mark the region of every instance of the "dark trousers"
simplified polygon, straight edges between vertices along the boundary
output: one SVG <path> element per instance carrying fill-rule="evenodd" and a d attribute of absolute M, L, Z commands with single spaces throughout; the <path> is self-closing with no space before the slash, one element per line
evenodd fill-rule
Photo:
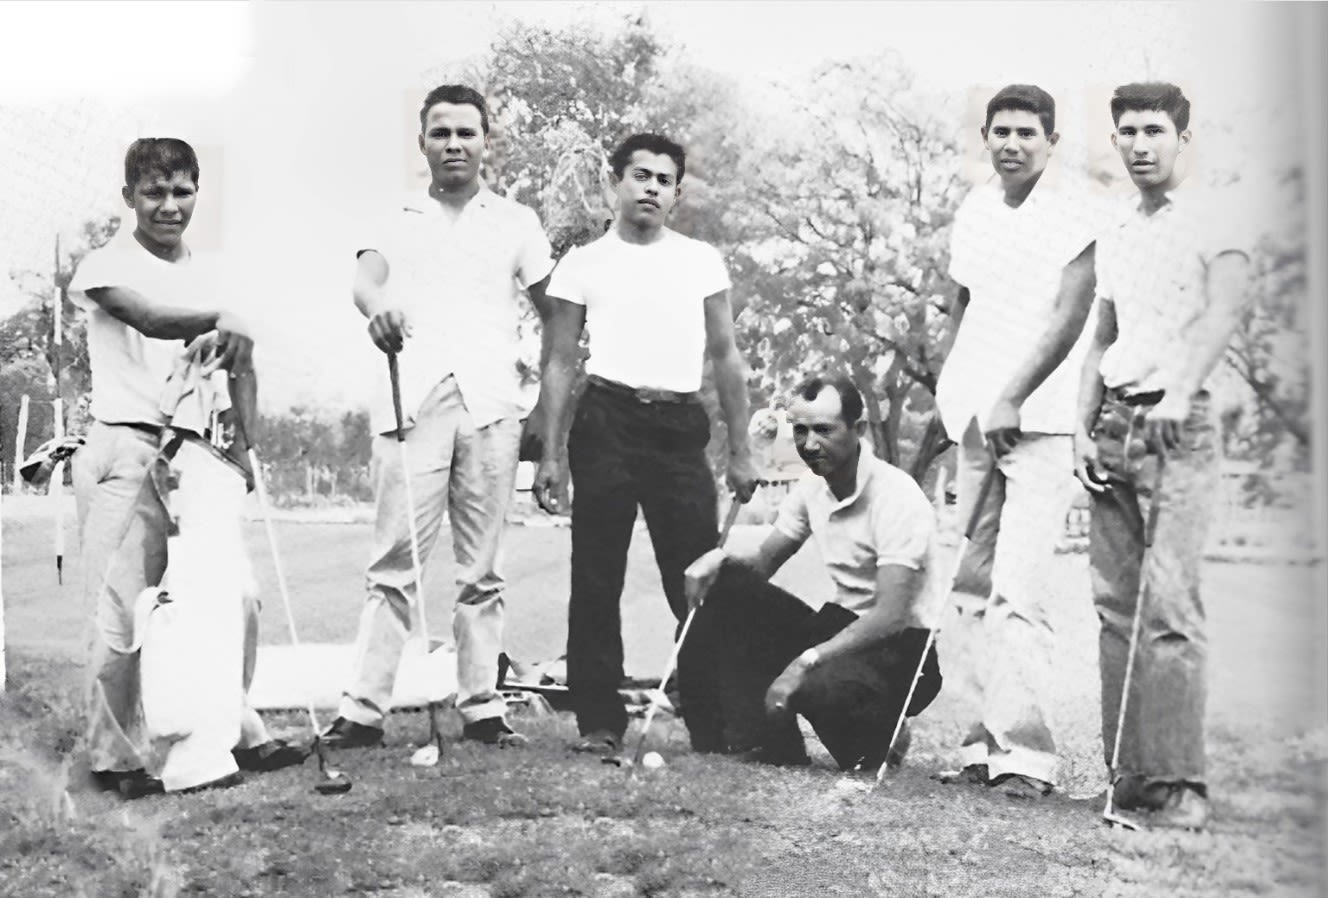
<path fill-rule="evenodd" d="M 629 547 L 638 506 L 644 513 L 669 606 L 680 622 L 687 612 L 682 577 L 686 566 L 717 544 L 717 490 L 704 452 L 709 440 L 709 419 L 701 403 L 647 402 L 590 382 L 580 400 L 569 436 L 569 459 L 573 485 L 571 587 L 567 657 L 568 683 L 582 735 L 602 729 L 620 735 L 626 731 L 627 715 L 618 690 L 624 675 L 620 607 Z"/>
<path fill-rule="evenodd" d="M 802 651 L 825 642 L 857 619 L 856 614 L 830 602 L 817 611 L 743 566 L 731 562 L 724 567 L 697 614 L 680 659 L 678 684 L 692 744 L 698 750 L 737 752 L 759 747 L 785 758 L 805 751 L 794 716 L 770 718 L 764 710 L 764 696 L 770 685 Z M 927 630 L 911 627 L 891 637 L 886 645 L 826 660 L 810 672 L 790 700 L 790 710 L 805 717 L 842 770 L 879 767 L 885 756 L 926 640 Z M 934 644 L 907 710 L 910 717 L 924 710 L 939 692 L 942 680 Z"/>

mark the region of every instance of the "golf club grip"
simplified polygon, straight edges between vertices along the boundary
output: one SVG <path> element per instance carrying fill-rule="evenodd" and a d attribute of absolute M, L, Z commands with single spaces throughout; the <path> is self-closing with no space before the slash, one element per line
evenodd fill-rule
<path fill-rule="evenodd" d="M 721 527 L 718 542 L 718 546 L 722 547 L 726 543 L 728 535 L 734 524 L 740 512 L 743 503 L 739 502 L 734 495 Z"/>
<path fill-rule="evenodd" d="M 401 396 L 398 358 L 396 352 L 388 352 L 387 355 L 391 390 L 396 429 L 396 437 L 399 443 L 405 440 L 404 428 L 404 420 Z"/>

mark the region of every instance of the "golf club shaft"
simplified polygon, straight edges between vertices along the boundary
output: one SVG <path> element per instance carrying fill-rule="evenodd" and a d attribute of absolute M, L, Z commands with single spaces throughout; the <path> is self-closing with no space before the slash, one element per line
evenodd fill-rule
<path fill-rule="evenodd" d="M 953 591 L 961 570 L 964 558 L 978 525 L 996 477 L 999 472 L 995 456 L 991 452 L 990 457 L 991 465 L 981 482 L 974 506 L 968 519 L 953 562 L 946 593 L 947 597 Z M 928 629 L 922 652 L 887 747 L 886 755 L 877 771 L 876 779 L 878 783 L 883 781 L 888 765 L 888 754 L 898 739 L 928 656 L 934 642 L 936 631 L 934 627 Z"/>
<path fill-rule="evenodd" d="M 275 570 L 277 581 L 292 645 L 297 651 L 300 644 L 297 632 L 285 574 L 270 512 L 270 507 L 259 460 L 253 445 L 249 444 L 247 450 L 248 459 L 253 472 L 256 493 Z M 306 707 L 314 733 L 315 746 L 317 745 L 321 732 L 313 702 L 311 698 Z"/>
<path fill-rule="evenodd" d="M 703 599 L 703 594 L 689 611 L 672 649 L 665 669 L 661 677 L 658 689 L 662 691 L 669 677 L 678 663 L 681 649 Z M 652 699 L 649 704 L 646 716 L 633 758 L 634 764 L 639 764 L 642 757 L 647 736 L 659 703 Z M 735 496 L 732 500 L 721 529 L 717 546 L 722 548 L 726 541 L 742 505 Z"/>
<path fill-rule="evenodd" d="M 396 352 L 388 352 L 389 375 L 396 429 L 395 434 L 398 446 L 405 494 L 414 583 L 416 591 L 416 602 L 425 657 L 430 653 L 431 645 L 422 582 L 422 569 L 411 471 L 407 446 L 400 386 L 398 358 Z M 435 702 L 430 701 L 428 705 L 430 731 L 429 740 L 441 745 L 441 733 L 438 726 Z"/>
<path fill-rule="evenodd" d="M 1114 791 L 1124 728 L 1142 618 L 1142 612 L 1148 597 L 1148 582 L 1146 568 L 1156 529 L 1160 508 L 1158 500 L 1162 484 L 1162 477 L 1165 464 L 1165 454 L 1158 454 L 1158 465 L 1148 512 L 1143 531 L 1144 549 L 1140 564 L 1139 575 L 1140 581 L 1133 615 L 1125 669 L 1110 766 L 1106 805 L 1102 816 L 1109 818 L 1113 817 Z"/>

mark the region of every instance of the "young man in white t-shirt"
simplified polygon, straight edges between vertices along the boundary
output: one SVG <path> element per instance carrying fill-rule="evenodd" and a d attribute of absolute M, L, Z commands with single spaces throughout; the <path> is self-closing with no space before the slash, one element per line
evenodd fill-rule
<path fill-rule="evenodd" d="M 1090 564 L 1095 607 L 1099 618 L 1103 745 L 1108 766 L 1120 737 L 1119 765 L 1110 772 L 1116 809 L 1139 813 L 1150 827 L 1197 829 L 1206 825 L 1209 813 L 1204 738 L 1208 646 L 1199 579 L 1203 548 L 1218 493 L 1222 444 L 1210 378 L 1245 313 L 1249 298 L 1248 214 L 1185 179 L 1181 158 L 1189 143 L 1190 103 L 1178 87 L 1164 82 L 1119 86 L 1109 104 L 1115 125 L 1111 140 L 1139 194 L 1127 214 L 1101 236 L 1097 258 L 1098 320 L 1083 366 L 1075 443 L 1076 471 L 1091 497 Z M 1136 608 L 1143 602 L 1123 732 L 1116 732 Z"/>
<path fill-rule="evenodd" d="M 616 222 L 603 237 L 569 252 L 554 271 L 547 291 L 554 305 L 548 327 L 549 355 L 542 378 L 541 401 L 545 409 L 544 450 L 533 485 L 538 503 L 549 513 L 563 513 L 569 464 L 574 487 L 572 514 L 572 584 L 569 612 L 568 677 L 585 751 L 615 752 L 626 730 L 627 716 L 618 690 L 624 673 L 619 605 L 633 526 L 639 505 L 646 519 L 669 606 L 680 621 L 687 613 L 682 571 L 716 543 L 717 493 L 706 455 L 711 426 L 700 396 L 704 361 L 711 359 L 729 446 L 727 481 L 742 503 L 751 498 L 757 481 L 747 442 L 748 405 L 742 360 L 735 343 L 727 272 L 717 250 L 666 227 L 668 215 L 680 197 L 686 159 L 682 147 L 660 135 L 638 134 L 625 139 L 610 156 L 611 182 L 619 204 Z M 591 333 L 586 385 L 568 435 L 566 425 L 582 327 Z"/>
<path fill-rule="evenodd" d="M 157 587 L 166 568 L 168 512 L 157 489 L 142 489 L 150 468 L 159 458 L 159 440 L 170 415 L 162 407 L 167 381 L 188 344 L 204 338 L 217 368 L 228 370 L 236 404 L 252 411 L 256 388 L 251 360 L 252 342 L 247 326 L 225 307 L 217 292 L 217 272 L 195 257 L 182 238 L 191 220 L 200 185 L 197 156 L 186 142 L 171 138 L 146 138 L 133 142 L 126 155 L 123 200 L 135 215 L 134 228 L 122 228 L 111 243 L 84 258 L 71 284 L 71 299 L 88 314 L 88 343 L 92 380 L 91 425 L 84 447 L 74 456 L 73 473 L 82 538 L 86 601 L 94 618 L 87 746 L 91 771 L 100 784 L 130 797 L 163 789 L 155 774 L 160 765 L 145 739 L 133 616 L 135 601 L 146 587 Z M 256 714 L 247 712 L 235 757 L 242 769 L 268 770 L 301 762 L 307 753 L 269 738 Z M 256 639 L 256 607 L 246 605 L 246 669 L 251 671 Z"/>
<path fill-rule="evenodd" d="M 1056 593 L 1050 562 L 1077 489 L 1070 464 L 1077 371 L 1088 341 L 1083 327 L 1094 297 L 1093 264 L 1097 206 L 1084 191 L 1062 191 L 1045 182 L 1046 168 L 1058 140 L 1053 97 L 1034 85 L 1009 85 L 989 100 L 982 136 L 997 178 L 972 190 L 957 211 L 951 238 L 950 276 L 961 286 L 954 307 L 956 337 L 938 381 L 937 404 L 948 434 L 959 443 L 957 482 L 959 521 L 968 522 L 985 476 L 995 468 L 994 479 L 954 587 L 960 613 L 951 634 L 966 650 L 958 665 L 974 698 L 960 751 L 961 771 L 941 778 L 994 786 L 1017 797 L 1038 797 L 1051 791 L 1057 778 L 1058 752 L 1045 715 L 1044 685 L 1049 677 L 1055 638 L 1045 600 Z"/>
<path fill-rule="evenodd" d="M 902 710 L 916 716 L 939 694 L 941 677 L 935 649 L 930 650 L 908 709 L 903 707 L 937 610 L 929 572 L 936 520 L 925 494 L 907 474 L 875 456 L 862 440 L 866 427 L 861 393 L 846 376 L 811 376 L 796 389 L 789 413 L 798 452 L 811 470 L 790 491 L 769 534 L 754 552 L 731 554 L 721 547 L 704 555 L 685 572 L 689 603 L 703 600 L 680 658 L 679 684 L 685 708 L 699 699 L 707 717 L 687 720 L 695 744 L 703 734 L 705 748 L 775 765 L 806 765 L 809 761 L 795 715 L 805 716 L 841 769 L 878 769 L 883 762 L 900 763 L 907 748 L 906 729 L 886 757 Z M 811 537 L 835 587 L 835 597 L 816 610 L 768 581 Z"/>

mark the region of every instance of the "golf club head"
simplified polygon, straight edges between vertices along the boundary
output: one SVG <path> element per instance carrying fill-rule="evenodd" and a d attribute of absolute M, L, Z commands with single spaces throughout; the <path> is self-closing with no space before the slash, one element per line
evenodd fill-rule
<path fill-rule="evenodd" d="M 619 754 L 612 755 L 607 755 L 601 758 L 601 763 L 607 765 L 616 767 L 630 769 L 635 765 L 631 759 Z"/>
<path fill-rule="evenodd" d="M 325 795 L 344 794 L 351 790 L 353 783 L 345 773 L 337 769 L 327 768 L 321 772 L 319 781 L 315 784 L 314 789 L 317 793 Z"/>
<path fill-rule="evenodd" d="M 1110 827 L 1119 827 L 1128 831 L 1137 831 L 1141 828 L 1140 823 L 1114 808 L 1114 803 L 1109 799 L 1102 815 L 1103 821 Z"/>

